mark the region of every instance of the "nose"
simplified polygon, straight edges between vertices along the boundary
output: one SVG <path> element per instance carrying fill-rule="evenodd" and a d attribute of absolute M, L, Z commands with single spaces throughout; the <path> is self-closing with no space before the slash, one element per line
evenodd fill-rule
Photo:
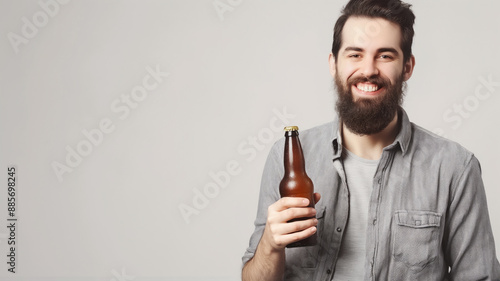
<path fill-rule="evenodd" d="M 361 74 L 366 77 L 370 77 L 375 76 L 379 74 L 379 71 L 377 67 L 376 62 L 375 60 L 366 58 L 362 62 L 362 64 L 360 68 Z"/>

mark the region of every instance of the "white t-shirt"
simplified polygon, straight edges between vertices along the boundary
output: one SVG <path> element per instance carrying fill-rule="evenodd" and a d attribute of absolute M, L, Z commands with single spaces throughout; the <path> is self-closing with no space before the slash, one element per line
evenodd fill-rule
<path fill-rule="evenodd" d="M 347 224 L 341 245 L 333 279 L 333 281 L 348 281 L 363 280 L 364 276 L 364 266 L 366 255 L 366 231 L 369 205 L 373 184 L 373 180 L 378 164 L 379 160 L 370 160 L 362 158 L 343 148 L 343 160 L 349 194 L 349 215 Z"/>

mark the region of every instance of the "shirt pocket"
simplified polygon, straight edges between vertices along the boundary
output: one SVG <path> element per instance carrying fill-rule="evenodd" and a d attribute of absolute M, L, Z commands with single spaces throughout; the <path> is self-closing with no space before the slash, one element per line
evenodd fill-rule
<path fill-rule="evenodd" d="M 414 271 L 420 271 L 435 260 L 438 256 L 440 248 L 439 238 L 441 221 L 441 214 L 427 211 L 414 211 L 400 210 L 395 212 L 393 234 L 393 256 L 396 261 L 404 263 L 408 268 Z"/>
<path fill-rule="evenodd" d="M 318 244 L 314 246 L 301 247 L 293 248 L 286 248 L 285 252 L 286 254 L 286 271 L 295 275 L 302 269 L 307 268 L 316 268 L 319 261 L 319 255 L 323 244 L 321 243 L 323 235 L 324 216 L 326 207 L 317 208 L 317 213 L 316 217 L 318 220 L 317 230 L 318 240 L 317 238 Z"/>

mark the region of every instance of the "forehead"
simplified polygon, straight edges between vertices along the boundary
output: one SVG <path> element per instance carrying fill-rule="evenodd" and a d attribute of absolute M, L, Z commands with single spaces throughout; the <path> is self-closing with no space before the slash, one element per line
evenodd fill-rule
<path fill-rule="evenodd" d="M 366 50 L 390 47 L 402 52 L 401 47 L 401 29 L 399 25 L 382 18 L 356 17 L 350 17 L 346 22 L 342 31 L 342 42 L 341 51 L 348 47 L 358 47 Z"/>

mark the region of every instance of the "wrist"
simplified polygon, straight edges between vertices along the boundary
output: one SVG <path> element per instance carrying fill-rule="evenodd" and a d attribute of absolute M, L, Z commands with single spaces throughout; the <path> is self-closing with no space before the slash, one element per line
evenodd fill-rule
<path fill-rule="evenodd" d="M 262 254 L 263 254 L 267 256 L 278 255 L 284 255 L 285 250 L 284 248 L 280 248 L 276 246 L 274 246 L 271 242 L 266 239 L 262 239 L 260 244 L 262 252 Z"/>

